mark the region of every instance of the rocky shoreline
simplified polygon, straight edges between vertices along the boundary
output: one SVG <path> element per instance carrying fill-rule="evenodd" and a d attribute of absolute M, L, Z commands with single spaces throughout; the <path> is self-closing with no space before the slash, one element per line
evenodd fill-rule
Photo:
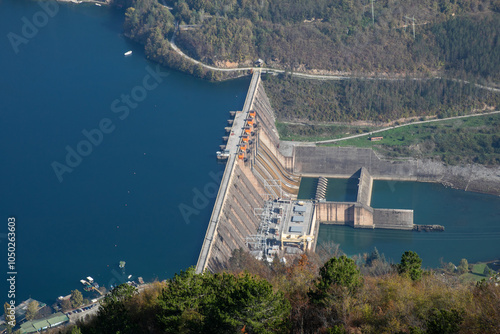
<path fill-rule="evenodd" d="M 429 180 L 417 180 L 420 181 L 432 181 L 440 183 L 447 187 L 467 191 L 477 192 L 500 196 L 500 167 L 486 167 L 481 165 L 473 164 L 458 166 L 452 166 L 446 165 L 440 162 L 430 161 L 423 161 L 419 160 L 418 162 L 420 171 L 430 176 Z"/>

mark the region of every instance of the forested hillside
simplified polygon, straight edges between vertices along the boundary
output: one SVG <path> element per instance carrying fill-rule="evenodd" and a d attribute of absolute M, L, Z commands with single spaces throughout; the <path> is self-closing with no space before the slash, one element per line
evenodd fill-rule
<path fill-rule="evenodd" d="M 480 77 L 491 80 L 498 80 L 500 73 L 499 61 L 500 47 L 498 40 L 500 29 L 500 15 L 494 13 L 500 11 L 500 0 L 455 0 L 427 1 L 420 0 L 398 1 L 374 1 L 373 19 L 370 0 L 355 1 L 351 0 L 334 1 L 318 0 L 311 1 L 283 0 L 209 1 L 188 0 L 174 2 L 174 15 L 180 23 L 199 25 L 198 28 L 180 32 L 177 43 L 194 58 L 213 64 L 222 64 L 225 60 L 242 63 L 262 58 L 268 66 L 298 70 L 326 70 L 334 72 L 375 73 L 418 73 L 423 74 L 452 69 L 454 73 L 463 72 L 469 76 Z M 415 21 L 415 40 L 413 36 L 413 17 Z"/>
<path fill-rule="evenodd" d="M 144 45 L 146 56 L 162 65 L 188 73 L 198 77 L 213 81 L 229 78 L 237 75 L 233 73 L 224 73 L 208 71 L 200 66 L 189 61 L 182 57 L 171 48 L 168 37 L 173 33 L 175 19 L 170 10 L 163 5 L 159 4 L 157 0 L 114 0 L 114 5 L 126 9 L 125 15 L 124 30 L 125 35 L 136 42 Z"/>
<path fill-rule="evenodd" d="M 500 287 L 496 282 L 498 275 L 488 268 L 487 274 L 479 273 L 486 279 L 476 284 L 459 281 L 459 277 L 466 276 L 470 269 L 466 259 L 457 267 L 450 262 L 437 271 L 428 271 L 421 268 L 422 261 L 416 253 L 410 251 L 403 254 L 400 263 L 395 265 L 388 263 L 376 249 L 370 254 L 348 258 L 333 247 L 337 254 L 323 259 L 316 254 L 302 255 L 285 264 L 277 259 L 272 263 L 257 260 L 243 250 L 235 250 L 224 272 L 196 274 L 192 268 L 182 272 L 166 282 L 152 284 L 141 293 L 125 284 L 119 286 L 106 296 L 96 317 L 76 328 L 66 327 L 65 333 L 101 334 L 119 333 L 123 334 L 152 333 L 212 333 L 216 334 L 255 333 L 365 333 L 369 334 L 382 333 L 444 334 L 449 333 L 500 333 Z"/>
<path fill-rule="evenodd" d="M 374 1 L 372 14 L 371 0 L 309 1 L 287 0 L 178 0 L 166 1 L 171 10 L 154 0 L 114 0 L 115 4 L 127 8 L 125 31 L 128 36 L 146 46 L 146 54 L 151 58 L 165 65 L 208 79 L 221 79 L 181 58 L 169 48 L 168 39 L 173 33 L 174 21 L 191 27 L 179 30 L 176 42 L 187 54 L 207 64 L 223 66 L 229 62 L 250 65 L 258 58 L 262 58 L 268 67 L 305 71 L 321 70 L 333 73 L 375 74 L 379 73 L 425 75 L 440 73 L 495 82 L 500 78 L 500 42 L 500 0 L 442 0 Z M 415 38 L 413 34 L 413 18 L 415 23 Z"/>
<path fill-rule="evenodd" d="M 448 117 L 466 114 L 489 107 L 493 109 L 500 108 L 500 93 L 494 92 L 458 81 L 442 79 L 430 79 L 416 80 L 411 78 L 394 80 L 380 80 L 376 78 L 369 80 L 358 79 L 337 81 L 320 81 L 304 79 L 298 79 L 288 76 L 264 76 L 263 81 L 264 86 L 279 120 L 295 120 L 319 122 L 350 122 L 361 120 L 374 123 L 379 122 L 387 122 L 410 117 L 424 117 L 429 116 Z"/>

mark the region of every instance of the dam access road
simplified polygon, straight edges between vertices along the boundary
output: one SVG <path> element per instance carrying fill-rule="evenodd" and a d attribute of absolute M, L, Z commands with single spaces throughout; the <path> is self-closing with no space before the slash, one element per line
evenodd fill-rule
<path fill-rule="evenodd" d="M 196 267 L 196 273 L 201 273 L 206 269 L 212 248 L 212 244 L 215 237 L 219 220 L 228 190 L 229 185 L 236 163 L 240 139 L 244 130 L 243 128 L 253 102 L 260 77 L 260 71 L 255 71 L 252 78 L 244 105 L 243 110 L 236 113 L 228 140 L 225 148 L 230 151 L 226 166 L 213 210 Z"/>

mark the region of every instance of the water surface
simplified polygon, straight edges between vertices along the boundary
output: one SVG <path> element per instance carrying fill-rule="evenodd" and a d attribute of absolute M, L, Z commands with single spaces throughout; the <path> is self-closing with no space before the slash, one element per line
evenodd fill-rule
<path fill-rule="evenodd" d="M 6 35 L 10 32 L 22 35 L 23 17 L 30 21 L 41 9 L 37 1 L 1 0 L 0 5 L 0 140 L 0 232 L 5 234 L 9 215 L 17 218 L 17 301 L 32 297 L 48 303 L 80 286 L 79 280 L 89 275 L 105 286 L 123 282 L 129 274 L 142 277 L 146 280 L 164 279 L 196 263 L 215 199 L 212 190 L 224 165 L 218 165 L 215 158 L 230 110 L 241 110 L 249 83 L 249 78 L 214 84 L 173 71 L 161 69 L 168 74 L 156 88 L 146 91 L 147 96 L 140 95 L 145 77 L 155 71 L 156 65 L 146 60 L 140 47 L 126 40 L 121 34 L 123 14 L 103 6 L 66 4 L 59 4 L 59 12 L 15 53 Z M 102 139 L 71 173 L 65 173 L 61 184 L 51 166 L 54 160 L 64 165 L 68 146 L 75 150 L 80 142 L 86 139 L 81 131 L 97 129 L 102 119 L 110 119 L 115 131 L 104 135 Z M 123 95 L 140 97 L 125 116 Z M 178 209 L 181 205 L 189 210 L 187 220 Z M 121 259 L 127 263 L 123 274 L 117 267 Z M 127 50 L 133 50 L 133 56 L 123 57 Z M 8 291 L 2 279 L 0 290 Z M 1 243 L 6 254 L 5 239 L 0 239 Z M 112 107 L 116 98 L 121 102 Z M 155 80 L 148 80 L 148 88 Z"/>
<path fill-rule="evenodd" d="M 325 225 L 321 226 L 318 239 L 319 243 L 330 241 L 340 244 L 341 249 L 349 255 L 372 251 L 374 247 L 398 263 L 402 253 L 407 250 L 416 251 L 423 259 L 424 266 L 438 267 L 441 259 L 446 262 L 458 263 L 462 258 L 467 258 L 469 262 L 489 260 L 500 258 L 500 197 L 447 188 L 439 184 L 429 183 L 389 181 L 374 181 L 371 205 L 375 208 L 387 208 L 414 209 L 414 224 L 436 224 L 445 226 L 445 232 L 418 232 L 374 229 L 376 230 L 353 229 L 349 227 Z"/>

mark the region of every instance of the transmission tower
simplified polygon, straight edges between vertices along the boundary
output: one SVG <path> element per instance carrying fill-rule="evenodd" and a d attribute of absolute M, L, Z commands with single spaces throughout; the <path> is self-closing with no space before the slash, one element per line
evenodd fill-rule
<path fill-rule="evenodd" d="M 414 16 L 412 17 L 405 16 L 405 18 L 412 21 L 413 31 L 413 36 L 415 40 L 415 20 Z"/>

